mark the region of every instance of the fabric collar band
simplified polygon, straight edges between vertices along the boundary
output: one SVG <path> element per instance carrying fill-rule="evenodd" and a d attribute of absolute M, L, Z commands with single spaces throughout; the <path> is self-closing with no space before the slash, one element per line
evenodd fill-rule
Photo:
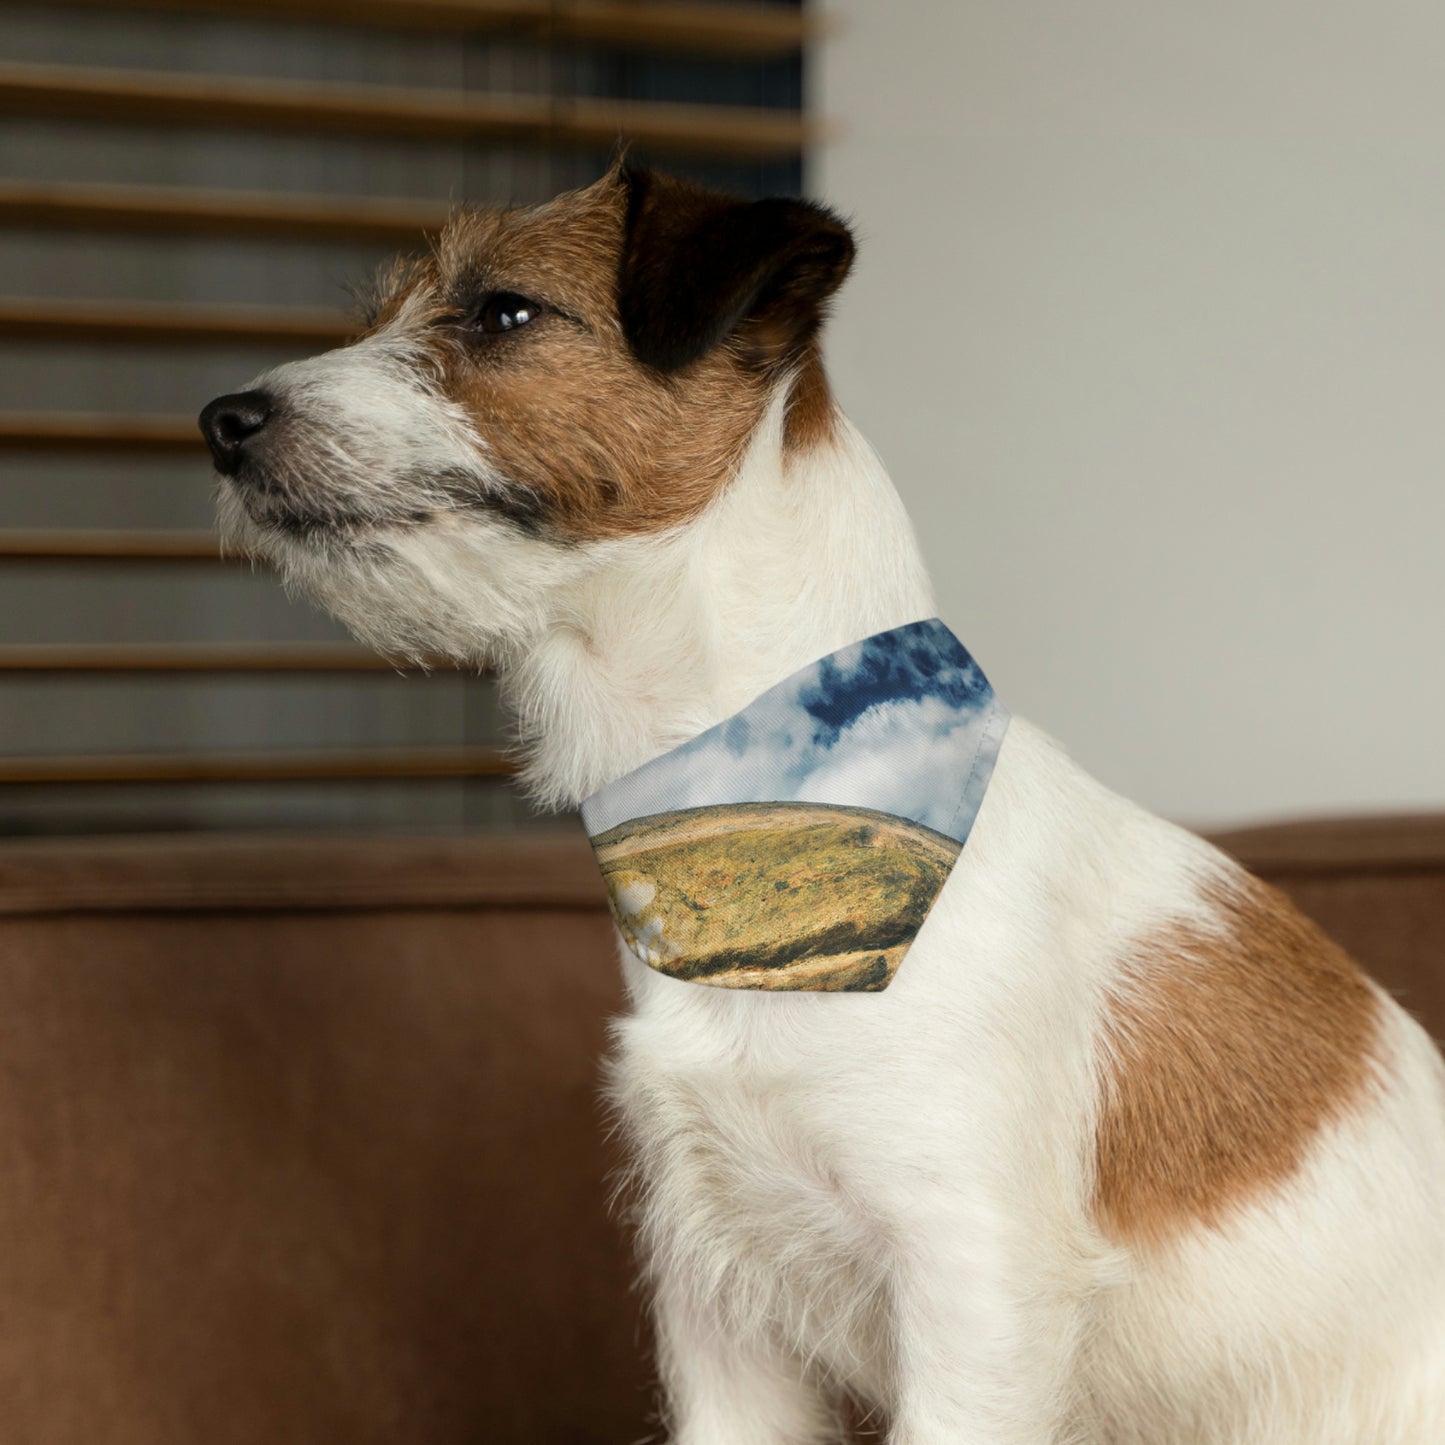
<path fill-rule="evenodd" d="M 888 986 L 962 850 L 985 794 L 1009 718 L 973 658 L 941 621 L 933 618 L 875 634 L 804 667 L 723 722 L 599 790 L 580 807 L 619 930 L 638 959 L 673 978 L 730 988 L 876 992 Z"/>

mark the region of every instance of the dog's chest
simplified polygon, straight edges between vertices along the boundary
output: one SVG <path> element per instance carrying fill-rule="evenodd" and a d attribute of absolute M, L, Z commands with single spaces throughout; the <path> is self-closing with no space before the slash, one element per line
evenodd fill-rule
<path fill-rule="evenodd" d="M 847 1094 L 803 1069 L 764 1065 L 744 1054 L 709 1059 L 669 1042 L 669 1023 L 643 1011 L 620 1024 L 613 1073 L 615 1099 L 625 1121 L 642 1187 L 642 1218 L 654 1258 L 658 1248 L 697 1282 L 735 1326 L 766 1332 L 832 1372 L 876 1389 L 884 1335 L 885 1245 L 856 1168 L 857 1132 Z"/>

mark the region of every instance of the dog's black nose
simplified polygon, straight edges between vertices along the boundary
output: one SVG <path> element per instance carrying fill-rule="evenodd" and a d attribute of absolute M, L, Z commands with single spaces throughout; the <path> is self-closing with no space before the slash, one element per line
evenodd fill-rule
<path fill-rule="evenodd" d="M 199 425 L 214 459 L 217 470 L 226 475 L 232 475 L 240 468 L 246 443 L 264 428 L 272 413 L 272 398 L 266 393 L 258 390 L 220 396 L 208 404 L 200 413 Z"/>

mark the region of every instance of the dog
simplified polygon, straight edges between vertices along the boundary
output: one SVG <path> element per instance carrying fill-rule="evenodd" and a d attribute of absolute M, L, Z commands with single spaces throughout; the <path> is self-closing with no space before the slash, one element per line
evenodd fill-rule
<path fill-rule="evenodd" d="M 1109 793 L 1034 727 L 1012 720 L 968 842 L 890 986 L 868 995 L 711 988 L 665 976 L 622 947 L 631 1012 L 616 1024 L 610 1089 L 632 1147 L 668 1430 L 676 1445 L 804 1445 L 838 1439 L 849 1401 L 875 1410 L 893 1445 L 1421 1445 L 1445 1439 L 1445 1071 L 1423 1029 L 1282 898 L 1199 839 Z M 819 353 L 820 326 L 855 254 L 848 226 L 826 208 L 789 198 L 746 202 L 620 162 L 598 183 L 529 209 L 460 211 L 429 254 L 386 275 L 361 339 L 319 357 L 278 367 L 202 412 L 228 545 L 260 557 L 386 654 L 494 666 L 517 722 L 525 782 L 544 805 L 570 806 L 720 723 L 792 673 L 863 638 L 934 616 L 932 592 L 909 522 L 879 460 L 834 404 Z"/>

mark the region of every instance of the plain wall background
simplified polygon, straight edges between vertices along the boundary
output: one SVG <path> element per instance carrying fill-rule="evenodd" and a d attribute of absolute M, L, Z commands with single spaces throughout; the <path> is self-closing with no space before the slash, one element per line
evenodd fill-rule
<path fill-rule="evenodd" d="M 1158 811 L 1196 824 L 1328 811 L 1445 807 L 1445 100 L 1445 9 L 1429 4 L 1212 3 L 1034 0 L 828 0 L 841 26 L 812 65 L 812 102 L 844 129 L 810 167 L 809 189 L 853 218 L 863 251 L 829 328 L 828 353 L 839 399 L 884 456 L 912 512 L 936 577 L 941 608 L 1014 710 L 1051 730 L 1096 776 Z"/>

